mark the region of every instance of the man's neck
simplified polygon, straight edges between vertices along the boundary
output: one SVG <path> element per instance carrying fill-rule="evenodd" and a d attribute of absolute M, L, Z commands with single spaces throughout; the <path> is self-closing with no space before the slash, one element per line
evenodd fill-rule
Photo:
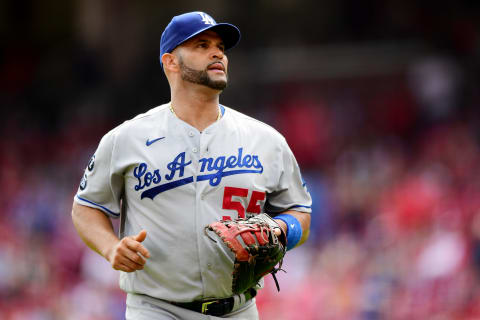
<path fill-rule="evenodd" d="M 172 92 L 171 99 L 171 105 L 176 116 L 201 131 L 202 131 L 217 120 L 219 116 L 219 91 L 210 89 L 206 87 L 201 87 L 193 91 L 191 87 L 189 90 L 176 90 Z"/>

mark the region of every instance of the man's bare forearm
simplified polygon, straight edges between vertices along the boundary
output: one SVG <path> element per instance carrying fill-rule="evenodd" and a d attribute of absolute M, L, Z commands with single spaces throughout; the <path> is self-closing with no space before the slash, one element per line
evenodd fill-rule
<path fill-rule="evenodd" d="M 111 250 L 119 240 L 115 234 L 113 226 L 109 218 L 101 211 L 97 209 L 81 205 L 75 202 L 74 202 L 72 210 L 72 217 L 73 223 L 78 233 L 87 246 L 104 257 L 108 260 L 108 256 Z"/>
<path fill-rule="evenodd" d="M 101 211 L 97 209 L 84 206 L 74 202 L 72 210 L 72 219 L 75 227 L 78 233 L 87 246 L 104 257 L 111 264 L 112 268 L 126 272 L 133 272 L 137 270 L 142 270 L 147 260 L 150 256 L 149 252 L 142 244 L 147 235 L 146 230 L 141 230 L 137 235 L 127 236 L 120 240 L 115 233 L 110 219 Z"/>

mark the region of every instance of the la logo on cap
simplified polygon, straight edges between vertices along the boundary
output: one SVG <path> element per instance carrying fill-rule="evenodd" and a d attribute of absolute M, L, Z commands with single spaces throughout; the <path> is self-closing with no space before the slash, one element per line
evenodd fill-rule
<path fill-rule="evenodd" d="M 202 20 L 205 24 L 210 25 L 214 25 L 216 24 L 213 18 L 208 15 L 207 14 L 202 12 L 198 12 L 198 13 L 202 18 Z"/>

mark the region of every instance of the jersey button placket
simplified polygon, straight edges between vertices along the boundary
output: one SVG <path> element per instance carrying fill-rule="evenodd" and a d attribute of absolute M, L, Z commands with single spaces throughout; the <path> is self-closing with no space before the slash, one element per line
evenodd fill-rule
<path fill-rule="evenodd" d="M 195 136 L 195 135 L 194 131 L 190 130 L 188 133 L 188 135 L 190 138 L 194 138 Z M 194 153 L 197 153 L 199 151 L 197 147 L 195 146 L 190 150 Z"/>

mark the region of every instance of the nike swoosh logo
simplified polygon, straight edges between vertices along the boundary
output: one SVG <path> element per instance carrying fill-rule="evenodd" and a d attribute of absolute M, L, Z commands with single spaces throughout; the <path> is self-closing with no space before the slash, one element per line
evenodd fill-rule
<path fill-rule="evenodd" d="M 166 137 L 159 137 L 161 138 L 157 138 L 152 140 L 147 139 L 146 144 L 146 146 L 149 146 L 154 143 L 165 138 Z"/>

